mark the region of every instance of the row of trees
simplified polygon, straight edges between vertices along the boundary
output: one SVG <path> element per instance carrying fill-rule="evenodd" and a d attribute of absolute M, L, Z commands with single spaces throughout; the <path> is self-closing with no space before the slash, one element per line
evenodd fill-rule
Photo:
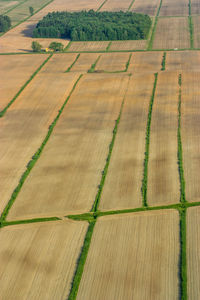
<path fill-rule="evenodd" d="M 51 42 L 51 43 L 48 48 L 53 51 L 63 51 L 64 47 L 62 43 L 56 42 Z M 32 48 L 33 52 L 41 52 L 42 50 L 42 45 L 37 42 L 38 41 L 33 41 L 32 44 Z"/>
<path fill-rule="evenodd" d="M 151 18 L 147 15 L 140 14 L 129 12 L 96 12 L 93 10 L 88 11 L 74 12 L 56 12 L 50 13 L 39 22 L 33 32 L 33 37 L 38 38 L 38 37 L 55 38 L 67 38 L 73 41 L 117 40 L 133 40 L 146 39 L 148 35 L 151 24 Z"/>
<path fill-rule="evenodd" d="M 9 17 L 8 16 L 0 15 L 0 32 L 4 32 L 8 31 L 11 27 L 11 21 Z"/>

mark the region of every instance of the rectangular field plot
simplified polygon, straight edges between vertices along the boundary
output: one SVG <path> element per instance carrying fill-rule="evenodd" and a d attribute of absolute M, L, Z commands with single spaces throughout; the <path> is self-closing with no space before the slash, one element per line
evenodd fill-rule
<path fill-rule="evenodd" d="M 182 121 L 181 128 L 182 139 L 183 157 L 183 162 L 185 182 L 186 182 L 185 187 L 186 199 L 190 202 L 200 201 L 200 178 L 199 173 L 200 151 L 200 133 L 199 129 L 200 123 L 200 92 L 199 87 L 200 77 L 200 73 L 188 72 L 182 73 L 182 104 L 181 108 L 182 112 L 181 117 Z"/>
<path fill-rule="evenodd" d="M 21 56 L 14 55 L 4 56 L 6 55 L 0 56 L 0 67 L 1 65 L 0 72 L 0 111 L 7 105 L 31 76 L 48 56 L 49 55 L 32 55 L 19 55 Z"/>
<path fill-rule="evenodd" d="M 142 50 L 146 49 L 147 44 L 147 40 L 128 40 L 126 41 L 112 41 L 112 43 L 109 49 L 110 50 L 118 51 L 121 50 Z"/>
<path fill-rule="evenodd" d="M 191 0 L 191 14 L 194 15 L 200 14 L 200 2 L 197 0 Z"/>
<path fill-rule="evenodd" d="M 172 49 L 176 48 L 179 49 L 190 48 L 190 38 L 189 31 L 188 18 L 186 17 L 180 17 L 176 18 L 159 18 L 157 23 L 155 35 L 153 45 L 153 49 Z"/>
<path fill-rule="evenodd" d="M 167 52 L 166 57 L 166 70 L 175 71 L 180 71 L 178 72 L 187 71 L 199 71 L 200 69 L 200 53 L 196 51 L 186 51 L 182 52 L 180 51 L 176 52 L 172 51 L 174 52 Z"/>
<path fill-rule="evenodd" d="M 103 6 L 100 11 L 127 11 L 132 1 L 133 0 L 122 0 L 124 1 L 118 0 L 108 0 Z"/>
<path fill-rule="evenodd" d="M 160 8 L 159 16 L 187 16 L 189 13 L 188 0 L 175 0 L 177 1 L 171 0 L 163 0 L 162 3 L 161 10 Z"/>
<path fill-rule="evenodd" d="M 35 216 L 65 215 L 68 213 L 89 211 L 93 205 L 106 161 L 116 119 L 117 119 L 128 82 L 128 76 L 119 74 L 89 74 L 84 76 L 71 97 L 56 126 L 53 133 L 37 163 L 27 179 L 7 218 L 12 219 L 31 218 Z"/>
<path fill-rule="evenodd" d="M 130 64 L 128 70 L 129 72 L 138 73 L 145 73 L 150 72 L 148 73 L 153 73 L 157 72 L 161 70 L 161 66 L 163 54 L 163 52 L 144 52 L 138 53 L 140 52 L 136 53 L 133 53 L 132 58 L 131 56 Z"/>
<path fill-rule="evenodd" d="M 161 211 L 110 216 L 99 218 L 95 226 L 78 293 L 77 300 L 87 299 L 88 300 L 100 300 L 104 299 L 115 300 L 130 300 L 134 299 L 163 300 L 177 300 L 179 287 L 178 277 L 179 251 L 179 216 L 177 211 L 169 210 L 167 211 Z"/>
<path fill-rule="evenodd" d="M 180 200 L 180 188 L 177 159 L 177 146 L 178 106 L 178 72 L 165 72 L 159 74 L 153 107 L 151 123 L 150 142 L 149 155 L 148 176 L 147 197 L 147 201 L 150 206 L 155 205 L 164 205 L 174 203 L 178 203 Z"/>
<path fill-rule="evenodd" d="M 160 2 L 159 0 L 135 0 L 131 9 L 132 12 L 140 13 L 149 15 L 150 16 L 155 16 L 157 12 L 158 7 Z"/>
<path fill-rule="evenodd" d="M 77 262 L 85 236 L 88 224 L 86 222 L 60 221 L 56 222 L 49 222 L 34 224 L 19 225 L 2 228 L 0 232 L 0 241 L 1 245 L 0 250 L 0 279 L 1 299 L 14 299 L 18 300 L 27 299 L 33 300 L 38 299 L 67 299 L 70 289 Z"/>
<path fill-rule="evenodd" d="M 97 53 L 81 53 L 78 59 L 71 69 L 72 72 L 82 72 L 80 73 L 86 72 L 90 69 L 92 64 L 94 64 L 97 59 L 99 56 L 99 54 Z"/>
<path fill-rule="evenodd" d="M 100 210 L 112 210 L 138 207 L 142 207 L 142 198 L 141 189 L 143 176 L 146 127 L 149 105 L 153 87 L 154 79 L 154 74 L 143 74 L 141 75 L 133 75 L 130 80 L 128 90 L 126 95 L 123 109 L 110 162 L 107 175 L 102 194 L 100 204 Z"/>
<path fill-rule="evenodd" d="M 45 73 L 47 74 L 38 74 L 8 110 L 2 120 L 0 128 L 0 140 L 2 141 L 0 149 L 0 165 L 1 175 L 0 188 L 1 192 L 0 203 L 0 210 L 1 212 L 8 202 L 12 193 L 18 184 L 20 179 L 33 155 L 40 146 L 47 133 L 49 126 L 53 121 L 72 88 L 79 75 L 75 73 L 59 74 Z"/>
<path fill-rule="evenodd" d="M 40 74 L 57 74 L 59 75 L 65 72 L 71 65 L 75 59 L 77 55 L 78 54 L 72 53 L 58 53 L 60 54 L 53 55 L 46 65 L 43 68 L 40 72 Z"/>
<path fill-rule="evenodd" d="M 191 208 L 188 208 L 187 211 L 187 276 L 188 290 L 187 288 L 188 294 L 188 299 L 192 300 L 199 299 L 200 297 L 200 287 L 199 283 L 200 279 L 200 254 L 199 250 L 200 242 L 200 207 L 195 207 Z"/>
<path fill-rule="evenodd" d="M 90 41 L 88 42 L 72 42 L 69 48 L 68 47 L 68 51 L 75 51 L 79 52 L 84 51 L 105 51 L 109 43 L 109 41 Z"/>
<path fill-rule="evenodd" d="M 193 36 L 194 38 L 194 48 L 200 48 L 200 16 L 194 16 L 192 17 L 194 32 Z"/>
<path fill-rule="evenodd" d="M 106 53 L 101 55 L 99 60 L 96 66 L 95 71 L 99 72 L 104 71 L 110 72 L 123 71 L 126 69 L 126 63 L 127 63 L 129 59 L 130 53 Z"/>

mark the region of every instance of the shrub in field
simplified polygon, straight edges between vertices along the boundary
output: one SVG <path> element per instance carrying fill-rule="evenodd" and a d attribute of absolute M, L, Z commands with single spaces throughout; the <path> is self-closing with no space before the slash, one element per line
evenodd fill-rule
<path fill-rule="evenodd" d="M 34 13 L 34 8 L 30 6 L 29 9 L 29 10 L 31 17 Z"/>
<path fill-rule="evenodd" d="M 33 41 L 32 44 L 32 48 L 33 52 L 40 52 L 42 47 L 37 41 Z"/>
<path fill-rule="evenodd" d="M 63 51 L 64 47 L 62 43 L 54 42 L 53 42 L 49 45 L 49 49 L 53 50 L 54 51 Z"/>
<path fill-rule="evenodd" d="M 10 29 L 11 25 L 11 21 L 9 17 L 8 16 L 0 15 L 0 32 L 5 32 Z"/>

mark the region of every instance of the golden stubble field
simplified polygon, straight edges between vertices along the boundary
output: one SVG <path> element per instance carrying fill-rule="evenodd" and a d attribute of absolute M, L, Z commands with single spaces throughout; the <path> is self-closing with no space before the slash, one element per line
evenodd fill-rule
<path fill-rule="evenodd" d="M 133 0 L 122 0 L 124 1 L 118 0 L 107 0 L 100 10 L 101 11 L 127 11 L 132 1 Z"/>
<path fill-rule="evenodd" d="M 162 5 L 159 14 L 159 16 L 187 16 L 189 13 L 188 1 L 186 0 L 175 0 L 177 1 L 171 0 L 162 0 Z"/>
<path fill-rule="evenodd" d="M 128 62 L 130 55 L 130 53 L 106 53 L 100 55 L 100 59 L 98 61 L 96 65 L 95 70 L 100 72 L 103 71 L 109 72 L 124 71 L 126 68 L 126 63 Z"/>
<path fill-rule="evenodd" d="M 183 72 L 181 71 L 186 71 L 190 70 L 191 71 L 197 72 L 199 71 L 200 59 L 200 53 L 197 51 L 180 51 L 176 52 L 172 51 L 173 52 L 167 52 L 166 57 L 166 70 L 169 71 L 178 71 L 181 73 Z"/>
<path fill-rule="evenodd" d="M 146 14 L 150 16 L 155 16 L 157 12 L 158 6 L 159 8 L 160 1 L 158 0 L 142 0 L 144 1 L 139 0 L 135 0 L 131 9 L 132 12 L 141 13 Z"/>

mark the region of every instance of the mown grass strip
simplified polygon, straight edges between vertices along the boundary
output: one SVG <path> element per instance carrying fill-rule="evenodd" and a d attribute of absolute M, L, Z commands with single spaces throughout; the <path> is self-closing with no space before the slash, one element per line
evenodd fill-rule
<path fill-rule="evenodd" d="M 143 202 L 143 206 L 146 207 L 148 206 L 147 199 L 147 188 L 148 174 L 148 170 L 149 152 L 150 139 L 151 123 L 152 113 L 154 100 L 157 83 L 158 73 L 156 73 L 155 72 L 154 77 L 155 75 L 154 84 L 150 101 L 149 105 L 148 120 L 147 118 L 146 136 L 145 151 L 144 166 L 143 177 L 141 190 L 142 194 Z"/>
<path fill-rule="evenodd" d="M 192 16 L 189 16 L 188 19 L 189 25 L 190 39 L 190 46 L 192 50 L 194 47 L 194 34 L 193 23 Z"/>
<path fill-rule="evenodd" d="M 105 5 L 108 0 L 107 0 L 103 1 L 103 2 L 97 10 L 97 12 L 99 12 L 101 8 Z"/>
<path fill-rule="evenodd" d="M 20 89 L 17 93 L 13 98 L 1 112 L 0 110 L 0 118 L 4 116 L 4 115 L 8 109 L 12 104 L 18 97 L 26 87 L 38 73 L 49 60 L 52 56 L 54 54 L 50 54 L 48 57 L 39 67 L 31 76 L 26 82 Z"/>
<path fill-rule="evenodd" d="M 127 12 L 128 10 L 129 12 L 132 7 L 135 1 L 136 0 L 132 0 L 132 1 L 129 6 Z"/>
<path fill-rule="evenodd" d="M 32 158 L 27 165 L 26 168 L 25 172 L 22 175 L 20 179 L 19 183 L 13 192 L 10 199 L 1 216 L 1 223 L 2 221 L 4 222 L 9 212 L 9 211 L 18 195 L 26 179 L 34 166 L 39 158 L 43 150 L 51 135 L 58 120 L 59 119 L 62 112 L 71 96 L 77 85 L 83 75 L 84 74 L 81 74 L 75 83 L 67 98 L 62 106 L 54 120 L 49 127 L 47 134 L 38 150 L 35 153 Z"/>
<path fill-rule="evenodd" d="M 77 263 L 77 267 L 72 281 L 71 288 L 69 295 L 68 300 L 74 300 L 76 299 L 80 283 L 84 267 L 87 257 L 90 245 L 93 232 L 96 221 L 94 221 L 90 223 L 87 231 L 82 249 L 79 257 Z"/>
<path fill-rule="evenodd" d="M 70 71 L 79 58 L 80 56 L 80 52 L 76 57 L 72 64 L 71 63 L 71 67 L 70 65 L 67 70 L 66 69 L 65 73 L 70 72 Z"/>
<path fill-rule="evenodd" d="M 166 66 L 165 67 L 166 63 L 166 51 L 165 53 L 164 51 L 162 60 L 161 65 L 161 71 L 164 71 Z"/>
<path fill-rule="evenodd" d="M 6 221 L 0 222 L 0 227 L 3 227 L 15 225 L 26 224 L 35 223 L 42 222 L 57 221 L 61 220 L 60 218 L 56 217 L 51 217 L 49 218 L 37 218 L 28 220 L 24 220 L 10 221 Z"/>
<path fill-rule="evenodd" d="M 128 89 L 131 75 L 130 74 L 127 86 L 122 102 L 118 118 L 117 119 L 115 122 L 115 125 L 113 131 L 113 136 L 111 142 L 109 146 L 108 155 L 106 161 L 106 162 L 102 175 L 100 183 L 98 190 L 91 212 L 96 212 L 98 209 L 99 204 L 102 192 L 106 177 L 109 166 L 110 161 L 115 141 L 118 128 L 124 104 L 124 103 Z"/>
<path fill-rule="evenodd" d="M 154 38 L 157 24 L 158 20 L 158 18 L 162 4 L 162 0 L 160 0 L 160 2 L 157 12 L 155 19 L 155 20 L 152 31 L 151 37 L 149 41 L 149 43 L 147 49 L 148 50 L 152 50 Z"/>
<path fill-rule="evenodd" d="M 179 75 L 178 81 L 179 87 L 179 92 L 178 111 L 178 130 L 177 134 L 178 146 L 178 151 L 177 155 L 178 159 L 178 165 L 180 184 L 180 190 L 181 194 L 180 198 L 180 202 L 184 203 L 186 202 L 185 191 L 185 183 L 184 174 L 183 161 L 182 148 L 181 129 L 181 93 L 182 77 L 180 73 Z"/>
<path fill-rule="evenodd" d="M 100 54 L 94 63 L 93 63 L 88 71 L 88 73 L 93 73 L 95 70 L 97 64 L 101 56 Z"/>
<path fill-rule="evenodd" d="M 108 52 L 112 44 L 112 42 L 111 40 L 108 44 L 108 46 L 106 48 L 106 52 Z"/>
<path fill-rule="evenodd" d="M 187 210 L 185 208 L 179 210 L 180 218 L 180 254 L 179 267 L 180 287 L 180 299 L 183 300 L 187 300 L 187 252 L 186 254 L 187 249 L 186 240 L 187 242 L 186 231 L 187 230 L 186 223 L 186 214 Z"/>

